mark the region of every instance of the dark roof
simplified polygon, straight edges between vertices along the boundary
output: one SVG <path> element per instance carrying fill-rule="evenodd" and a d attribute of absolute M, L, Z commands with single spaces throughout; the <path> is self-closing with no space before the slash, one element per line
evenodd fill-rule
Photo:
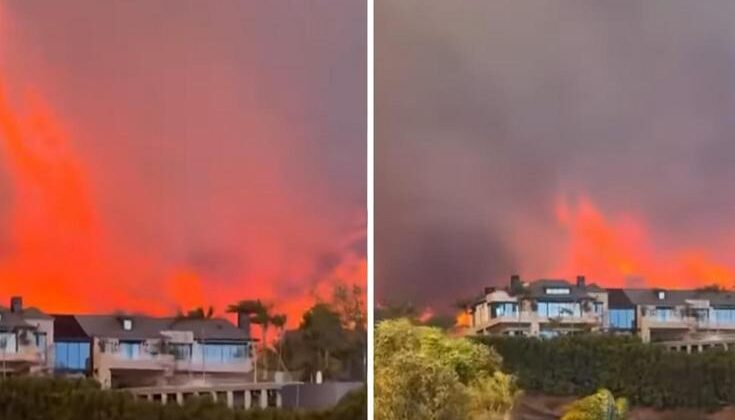
<path fill-rule="evenodd" d="M 612 309 L 619 308 L 625 308 L 627 309 L 636 307 L 635 305 L 626 294 L 623 289 L 616 288 L 618 289 L 607 289 L 608 295 L 608 307 Z"/>
<path fill-rule="evenodd" d="M 15 313 L 8 310 L 0 311 L 0 330 L 5 331 L 12 331 L 21 328 L 30 329 L 34 329 L 35 327 L 24 320 L 21 314 Z"/>
<path fill-rule="evenodd" d="M 42 319 L 46 319 L 50 320 L 52 317 L 46 314 L 37 308 L 33 307 L 25 308 L 20 312 L 23 318 Z M 11 313 L 10 308 L 0 305 L 0 313 L 7 313 L 5 312 Z"/>
<path fill-rule="evenodd" d="M 81 326 L 77 321 L 75 315 L 67 315 L 53 314 L 54 322 L 54 341 L 73 340 L 87 340 L 91 337 L 85 333 Z"/>
<path fill-rule="evenodd" d="M 187 319 L 174 321 L 167 330 L 184 331 L 192 331 L 194 335 L 195 339 L 214 340 L 249 340 L 250 338 L 246 332 L 242 329 L 238 328 L 230 322 L 224 319 L 216 318 L 212 319 L 195 319 L 197 320 Z"/>
<path fill-rule="evenodd" d="M 166 329 L 171 322 L 171 318 L 158 318 L 135 315 L 76 315 L 77 321 L 88 336 L 136 340 L 141 340 L 157 338 L 161 337 L 161 331 Z M 123 327 L 123 319 L 130 319 L 132 322 L 132 330 L 126 330 Z"/>
<path fill-rule="evenodd" d="M 162 337 L 162 331 L 191 331 L 196 339 L 231 341 L 240 341 L 249 340 L 248 334 L 243 330 L 238 328 L 227 320 L 218 318 L 212 319 L 181 319 L 169 317 L 153 317 L 137 315 L 55 315 L 55 329 L 59 328 L 58 337 L 65 337 L 71 339 L 97 337 L 115 338 L 125 340 L 140 340 L 153 339 Z M 124 330 L 123 325 L 123 319 L 130 319 L 132 323 L 132 330 Z"/>
<path fill-rule="evenodd" d="M 708 300 L 711 306 L 735 306 L 735 293 L 731 292 L 721 292 L 691 289 L 669 289 L 654 288 L 650 289 L 621 289 L 631 302 L 636 305 L 646 305 L 675 306 L 684 305 L 687 300 Z M 664 291 L 664 299 L 658 299 L 658 291 Z"/>

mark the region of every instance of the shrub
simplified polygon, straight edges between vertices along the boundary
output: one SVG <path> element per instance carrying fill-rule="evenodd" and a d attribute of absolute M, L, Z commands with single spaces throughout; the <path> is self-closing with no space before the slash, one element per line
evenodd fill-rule
<path fill-rule="evenodd" d="M 56 378 L 18 377 L 0 381 L 0 420 L 78 420 L 82 419 L 99 420 L 333 420 L 346 418 L 357 419 L 366 417 L 366 398 L 358 394 L 347 397 L 332 410 L 322 411 L 293 411 L 284 409 L 248 410 L 235 410 L 227 408 L 224 404 L 214 402 L 209 398 L 192 399 L 181 406 L 173 404 L 166 405 L 134 399 L 132 395 L 123 391 L 101 390 L 96 382 L 87 379 L 73 380 Z"/>
<path fill-rule="evenodd" d="M 632 404 L 660 408 L 693 407 L 711 409 L 728 404 L 735 404 L 735 353 L 719 350 L 689 354 L 669 351 L 654 344 L 645 344 L 635 337 L 590 334 L 577 336 L 564 336 L 552 339 L 543 339 L 519 337 L 477 337 L 476 340 L 494 348 L 503 358 L 503 370 L 517 374 L 521 388 L 556 395 L 589 395 L 602 388 L 627 397 Z"/>

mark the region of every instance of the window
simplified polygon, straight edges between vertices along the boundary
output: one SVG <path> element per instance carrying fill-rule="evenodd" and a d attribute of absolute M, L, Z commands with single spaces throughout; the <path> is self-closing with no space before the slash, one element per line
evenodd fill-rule
<path fill-rule="evenodd" d="M 635 315 L 635 309 L 609 309 L 609 318 L 608 323 L 610 328 L 615 329 L 626 330 L 630 330 L 634 329 Z"/>
<path fill-rule="evenodd" d="M 674 308 L 664 307 L 656 307 L 653 313 L 654 318 L 658 321 L 665 322 L 673 320 L 677 318 Z"/>
<path fill-rule="evenodd" d="M 518 307 L 516 303 L 504 302 L 498 303 L 491 303 L 491 314 L 492 318 L 516 316 L 518 311 Z"/>
<path fill-rule="evenodd" d="M 546 288 L 546 294 L 551 295 L 569 295 L 570 293 L 570 289 L 566 287 L 549 287 L 551 288 Z"/>
<path fill-rule="evenodd" d="M 87 342 L 68 342 L 58 341 L 54 343 L 55 353 L 55 369 L 58 371 L 86 371 L 88 367 L 90 352 L 90 344 Z"/>
<path fill-rule="evenodd" d="M 713 319 L 716 324 L 735 324 L 735 309 L 721 308 L 715 308 L 713 311 Z"/>
<path fill-rule="evenodd" d="M 577 302 L 538 302 L 537 313 L 542 316 L 549 317 L 581 317 L 581 305 Z"/>
<path fill-rule="evenodd" d="M 593 310 L 595 314 L 602 314 L 603 312 L 603 306 L 604 306 L 602 302 L 594 302 L 593 306 Z"/>
<path fill-rule="evenodd" d="M 132 329 L 133 323 L 131 319 L 124 319 L 123 322 L 123 329 L 127 331 L 133 330 Z"/>
<path fill-rule="evenodd" d="M 192 356 L 192 349 L 190 344 L 173 344 L 171 348 L 176 361 L 177 360 L 190 360 Z"/>
<path fill-rule="evenodd" d="M 17 339 L 15 333 L 8 332 L 6 333 L 0 333 L 0 352 L 9 353 L 16 353 L 17 349 Z"/>
<path fill-rule="evenodd" d="M 140 358 L 142 343 L 140 342 L 124 341 L 119 342 L 119 353 L 123 358 L 128 359 L 138 359 Z"/>
<path fill-rule="evenodd" d="M 664 300 L 666 296 L 665 291 L 658 291 L 657 294 L 659 300 Z"/>
<path fill-rule="evenodd" d="M 248 344 L 231 344 L 208 343 L 204 344 L 200 344 L 199 347 L 198 357 L 195 356 L 195 360 L 201 360 L 202 356 L 201 352 L 203 351 L 205 363 L 230 363 L 243 361 L 249 357 Z"/>

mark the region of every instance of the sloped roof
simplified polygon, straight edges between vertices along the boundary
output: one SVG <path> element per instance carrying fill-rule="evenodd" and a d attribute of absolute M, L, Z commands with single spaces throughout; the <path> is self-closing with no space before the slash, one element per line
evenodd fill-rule
<path fill-rule="evenodd" d="M 211 319 L 181 319 L 169 317 L 155 317 L 136 315 L 55 315 L 55 329 L 59 330 L 57 337 L 75 338 L 104 337 L 125 340 L 140 340 L 153 339 L 162 337 L 162 331 L 191 331 L 197 340 L 220 340 L 224 341 L 233 340 L 242 341 L 251 339 L 244 330 L 238 328 L 226 319 L 217 318 Z M 123 319 L 130 319 L 132 323 L 132 330 L 123 329 Z"/>
<path fill-rule="evenodd" d="M 15 313 L 7 310 L 5 311 L 0 311 L 0 330 L 5 331 L 11 331 L 15 330 L 19 328 L 34 329 L 36 327 L 26 322 L 26 321 L 21 314 Z"/>
<path fill-rule="evenodd" d="M 685 305 L 687 300 L 708 300 L 711 306 L 735 306 L 735 293 L 725 291 L 721 292 L 691 289 L 666 289 L 653 288 L 649 289 L 622 289 L 625 294 L 633 304 L 642 305 L 676 306 Z M 664 299 L 659 299 L 658 294 L 659 291 L 664 291 Z"/>
<path fill-rule="evenodd" d="M 196 340 L 237 340 L 239 341 L 251 339 L 243 329 L 238 328 L 230 322 L 224 319 L 218 318 L 212 319 L 192 319 L 174 320 L 168 329 L 178 331 L 192 331 Z"/>
<path fill-rule="evenodd" d="M 88 340 L 90 337 L 83 329 L 74 315 L 70 315 L 54 314 L 54 341 L 73 340 Z"/>

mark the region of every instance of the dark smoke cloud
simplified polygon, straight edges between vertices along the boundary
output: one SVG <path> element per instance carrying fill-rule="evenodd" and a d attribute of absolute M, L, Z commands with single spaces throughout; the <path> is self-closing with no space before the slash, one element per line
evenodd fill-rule
<path fill-rule="evenodd" d="M 735 3 L 728 1 L 620 1 L 550 2 L 399 0 L 376 3 L 376 291 L 378 300 L 404 300 L 444 307 L 454 299 L 479 292 L 484 285 L 503 283 L 513 271 L 541 277 L 554 265 L 566 240 L 554 217 L 554 202 L 561 196 L 589 196 L 607 212 L 624 211 L 641 216 L 650 226 L 660 249 L 693 243 L 727 259 L 731 215 L 735 213 L 735 196 L 732 192 L 735 118 L 735 24 Z"/>

